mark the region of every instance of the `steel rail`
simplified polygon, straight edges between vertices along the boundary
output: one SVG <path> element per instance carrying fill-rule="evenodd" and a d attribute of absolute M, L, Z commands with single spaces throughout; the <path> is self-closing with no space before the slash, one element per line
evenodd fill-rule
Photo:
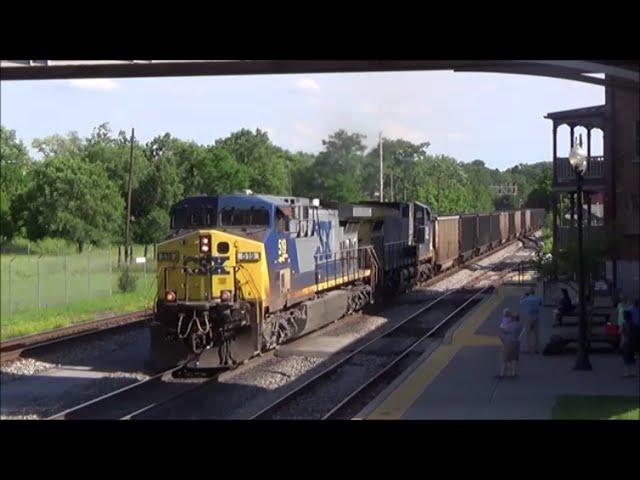
<path fill-rule="evenodd" d="M 160 383 L 166 375 L 170 375 L 182 369 L 186 362 L 161 372 L 145 379 L 111 392 L 70 408 L 47 418 L 46 420 L 79 419 L 89 419 L 93 417 L 84 417 L 87 413 L 92 411 L 101 404 L 109 406 L 109 402 L 113 402 L 115 398 L 132 391 Z M 122 419 L 133 414 L 129 413 L 124 417 L 117 417 Z"/>
<path fill-rule="evenodd" d="M 363 390 L 368 387 L 391 368 L 413 351 L 415 347 L 428 338 L 432 336 L 442 328 L 449 320 L 470 303 L 478 296 L 493 286 L 488 285 L 468 299 L 434 327 L 425 334 L 416 340 L 392 361 L 353 391 L 322 417 L 322 420 L 329 419 Z"/>
<path fill-rule="evenodd" d="M 477 283 L 480 278 L 493 273 L 492 269 L 466 283 L 462 286 L 456 289 L 448 291 L 431 302 L 415 311 L 410 314 L 398 323 L 362 345 L 345 356 L 315 374 L 286 394 L 268 405 L 250 417 L 250 419 L 258 419 L 271 411 L 275 410 L 315 382 L 333 372 L 355 356 L 360 353 L 367 347 L 387 336 L 422 314 L 436 304 L 453 293 L 465 290 L 471 284 Z M 459 306 L 433 329 L 432 328 L 426 336 L 432 336 L 434 332 L 440 328 L 453 316 L 478 296 L 493 285 L 488 285 L 468 299 L 460 306 Z M 411 345 L 410 350 L 426 338 L 423 336 L 416 342 Z M 507 268 L 505 275 L 512 271 Z M 403 358 L 408 352 L 404 351 L 402 355 Z"/>
<path fill-rule="evenodd" d="M 152 314 L 149 310 L 143 310 L 91 321 L 74 324 L 61 328 L 30 335 L 13 338 L 0 342 L 0 364 L 17 359 L 25 352 L 55 345 L 85 337 L 114 330 L 144 322 L 150 319 Z"/>
<path fill-rule="evenodd" d="M 468 299 L 453 312 L 435 326 L 428 332 L 413 343 L 400 354 L 396 358 L 353 391 L 322 417 L 323 420 L 332 418 L 355 397 L 362 391 L 370 386 L 395 365 L 401 360 L 411 353 L 419 344 L 436 333 L 455 315 L 478 296 L 483 293 L 488 289 L 496 285 L 487 285 L 478 292 Z M 507 269 L 498 276 L 494 281 L 502 280 L 512 272 L 513 269 Z M 471 279 L 470 284 L 480 279 Z M 486 273 L 489 275 L 492 271 Z"/>

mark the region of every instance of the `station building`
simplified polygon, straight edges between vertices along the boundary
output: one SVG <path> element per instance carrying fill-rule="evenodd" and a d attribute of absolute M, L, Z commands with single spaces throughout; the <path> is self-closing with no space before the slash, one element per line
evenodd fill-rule
<path fill-rule="evenodd" d="M 601 105 L 549 113 L 545 117 L 553 123 L 553 185 L 552 202 L 554 249 L 555 253 L 566 247 L 577 235 L 577 204 L 576 197 L 577 181 L 568 159 L 569 152 L 577 135 L 582 134 L 584 147 L 588 156 L 588 166 L 583 179 L 584 199 L 583 204 L 584 234 L 585 242 L 592 241 L 603 245 L 606 251 L 605 278 L 614 290 L 635 298 L 640 297 L 640 198 L 639 194 L 640 174 L 640 95 L 638 91 L 619 88 L 613 83 L 605 87 L 605 104 Z M 559 143 L 568 144 L 565 152 L 558 148 Z M 562 136 L 568 136 L 568 142 L 562 140 Z"/>

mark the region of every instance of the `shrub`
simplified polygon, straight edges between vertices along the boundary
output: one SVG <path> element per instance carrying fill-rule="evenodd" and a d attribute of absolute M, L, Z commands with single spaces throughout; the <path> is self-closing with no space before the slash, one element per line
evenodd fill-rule
<path fill-rule="evenodd" d="M 118 285 L 120 291 L 125 293 L 128 292 L 132 292 L 136 290 L 136 286 L 137 280 L 135 276 L 130 272 L 127 266 L 121 273 L 119 277 Z"/>

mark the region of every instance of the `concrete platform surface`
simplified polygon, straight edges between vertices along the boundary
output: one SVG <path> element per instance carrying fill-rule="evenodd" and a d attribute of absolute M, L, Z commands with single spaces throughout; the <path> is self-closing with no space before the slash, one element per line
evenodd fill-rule
<path fill-rule="evenodd" d="M 502 310 L 507 307 L 517 309 L 525 288 L 516 286 L 503 286 L 491 297 L 476 307 L 459 323 L 457 327 L 430 356 L 414 366 L 412 372 L 392 391 L 384 393 L 356 418 L 379 419 L 550 419 L 557 395 L 609 395 L 636 396 L 640 404 L 640 386 L 637 378 L 622 378 L 623 368 L 620 353 L 594 353 L 590 356 L 593 371 L 574 371 L 575 354 L 548 356 L 520 353 L 519 377 L 499 379 L 494 376 L 499 372 L 501 346 L 498 327 Z M 577 327 L 564 327 L 560 329 L 552 327 L 552 308 L 544 308 L 541 313 L 540 348 L 546 344 L 551 335 L 575 333 Z"/>

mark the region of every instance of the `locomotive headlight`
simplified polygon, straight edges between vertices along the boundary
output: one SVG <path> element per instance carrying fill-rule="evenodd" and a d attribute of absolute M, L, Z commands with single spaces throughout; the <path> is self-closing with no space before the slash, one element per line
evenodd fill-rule
<path fill-rule="evenodd" d="M 172 303 L 176 301 L 176 292 L 174 291 L 166 291 L 165 294 L 165 301 L 169 303 Z"/>
<path fill-rule="evenodd" d="M 209 253 L 210 251 L 211 241 L 211 237 L 207 235 L 204 235 L 199 237 L 199 249 L 201 253 Z"/>

